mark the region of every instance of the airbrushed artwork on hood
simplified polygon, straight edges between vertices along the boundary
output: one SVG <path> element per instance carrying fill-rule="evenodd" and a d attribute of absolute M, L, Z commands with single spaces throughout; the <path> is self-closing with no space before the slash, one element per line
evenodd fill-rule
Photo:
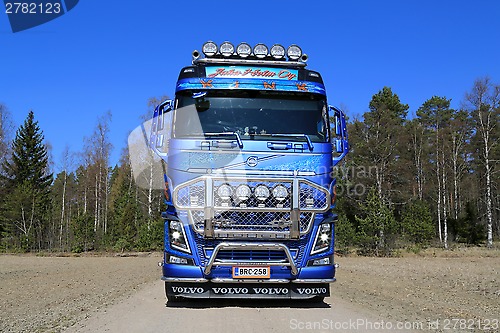
<path fill-rule="evenodd" d="M 170 162 L 170 167 L 176 169 L 185 171 L 195 169 L 208 169 L 217 170 L 221 169 L 228 170 L 246 170 L 279 171 L 316 171 L 318 174 L 318 168 L 324 166 L 329 157 L 323 154 L 306 155 L 302 155 L 293 156 L 280 154 L 266 155 L 262 155 L 235 153 L 224 153 L 224 154 L 208 152 L 204 153 L 198 152 L 188 152 L 177 154 Z"/>

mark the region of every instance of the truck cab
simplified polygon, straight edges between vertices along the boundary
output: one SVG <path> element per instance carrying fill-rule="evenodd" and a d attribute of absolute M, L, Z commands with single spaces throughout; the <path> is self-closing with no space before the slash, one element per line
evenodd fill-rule
<path fill-rule="evenodd" d="M 170 301 L 185 298 L 281 298 L 304 299 L 329 297 L 331 282 L 335 282 L 334 244 L 336 180 L 332 171 L 348 152 L 345 114 L 340 110 L 328 105 L 325 88 L 320 73 L 306 68 L 307 57 L 296 44 L 286 49 L 277 43 L 270 48 L 261 43 L 252 47 L 246 43 L 239 44 L 206 42 L 201 52 L 193 51 L 192 65 L 181 69 L 176 86 L 175 99 L 164 101 L 154 111 L 149 145 L 162 160 L 164 173 L 166 211 L 161 214 L 165 220 L 164 258 L 161 264 L 166 295 Z"/>

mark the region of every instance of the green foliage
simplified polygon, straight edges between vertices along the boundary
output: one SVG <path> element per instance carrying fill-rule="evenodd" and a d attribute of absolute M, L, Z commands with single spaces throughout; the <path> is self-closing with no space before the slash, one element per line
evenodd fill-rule
<path fill-rule="evenodd" d="M 2 170 L 0 174 L 4 188 L 4 196 L 2 203 L 4 212 L 1 217 L 3 233 L 12 235 L 14 239 L 19 239 L 19 243 L 13 244 L 25 251 L 33 249 L 37 243 L 41 244 L 44 232 L 47 227 L 50 202 L 50 186 L 52 182 L 52 174 L 48 172 L 48 164 L 47 149 L 44 144 L 43 134 L 34 118 L 34 114 L 31 110 L 24 123 L 18 130 L 12 145 L 13 149 L 10 160 L 4 159 L 2 163 Z"/>
<path fill-rule="evenodd" d="M 452 227 L 452 232 L 456 233 L 455 234 L 456 241 L 474 245 L 478 245 L 482 243 L 486 240 L 486 230 L 485 226 L 481 224 L 477 216 L 477 210 L 475 206 L 472 202 L 466 202 L 465 214 L 456 221 L 451 220 L 450 223 Z"/>
<path fill-rule="evenodd" d="M 360 206 L 361 215 L 355 217 L 359 227 L 357 235 L 357 243 L 361 247 L 360 252 L 363 254 L 373 254 L 378 256 L 385 255 L 390 255 L 391 250 L 394 243 L 394 232 L 396 229 L 396 221 L 392 210 L 384 204 L 375 189 L 370 189 L 365 203 Z"/>
<path fill-rule="evenodd" d="M 147 224 L 143 224 L 139 229 L 138 234 L 138 238 L 136 244 L 136 249 L 140 251 L 161 250 L 163 244 L 164 222 L 163 218 L 155 221 L 148 226 Z"/>
<path fill-rule="evenodd" d="M 356 234 L 355 229 L 353 225 L 349 219 L 343 214 L 340 214 L 337 221 L 335 224 L 335 242 L 336 252 L 341 254 L 349 252 L 349 248 L 355 244 Z"/>
<path fill-rule="evenodd" d="M 78 253 L 85 252 L 89 251 L 94 249 L 95 241 L 95 233 L 93 229 L 93 225 L 92 218 L 89 214 L 83 214 L 76 217 L 72 222 L 73 237 L 74 237 L 73 241 L 72 252 Z"/>
<path fill-rule="evenodd" d="M 418 200 L 407 205 L 402 215 L 401 227 L 402 227 L 403 234 L 407 236 L 409 240 L 417 244 L 423 244 L 431 240 L 435 235 L 435 230 L 433 221 L 429 207 L 425 202 Z"/>

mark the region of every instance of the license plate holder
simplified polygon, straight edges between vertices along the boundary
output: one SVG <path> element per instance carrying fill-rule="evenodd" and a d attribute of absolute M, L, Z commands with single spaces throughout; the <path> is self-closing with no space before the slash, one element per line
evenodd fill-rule
<path fill-rule="evenodd" d="M 270 266 L 232 266 L 232 277 L 235 279 L 270 279 Z"/>

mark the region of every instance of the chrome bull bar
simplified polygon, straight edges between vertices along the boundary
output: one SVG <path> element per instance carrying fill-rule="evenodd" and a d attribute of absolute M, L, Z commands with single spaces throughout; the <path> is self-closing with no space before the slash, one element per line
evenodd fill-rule
<path fill-rule="evenodd" d="M 261 264 L 271 266 L 290 266 L 292 275 L 298 275 L 298 269 L 294 262 L 292 254 L 286 245 L 279 243 L 232 243 L 224 242 L 219 244 L 215 247 L 211 256 L 204 270 L 204 275 L 208 275 L 211 273 L 213 265 L 220 266 L 231 266 L 238 264 L 256 265 Z M 231 260 L 217 261 L 216 263 L 218 252 L 222 250 L 280 250 L 284 252 L 288 262 L 284 262 L 266 261 L 260 262 L 239 260 L 235 261 Z"/>

